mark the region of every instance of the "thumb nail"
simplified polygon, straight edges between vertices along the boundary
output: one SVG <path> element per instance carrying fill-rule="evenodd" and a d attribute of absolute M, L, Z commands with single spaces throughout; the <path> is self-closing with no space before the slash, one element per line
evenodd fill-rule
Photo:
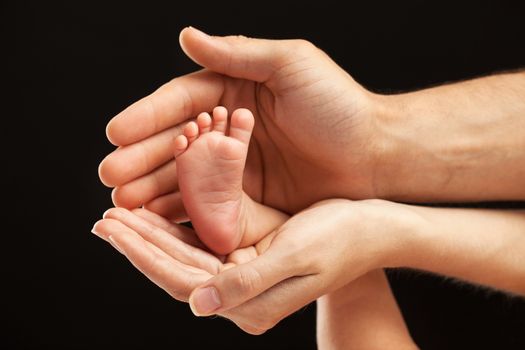
<path fill-rule="evenodd" d="M 190 299 L 190 307 L 193 313 L 197 316 L 207 315 L 212 313 L 216 310 L 221 307 L 221 302 L 218 291 L 215 287 L 205 287 L 207 288 L 198 289 L 193 293 Z"/>
<path fill-rule="evenodd" d="M 202 36 L 208 37 L 209 35 L 204 32 L 201 30 L 191 26 L 188 26 L 187 29 L 190 30 L 199 35 Z"/>

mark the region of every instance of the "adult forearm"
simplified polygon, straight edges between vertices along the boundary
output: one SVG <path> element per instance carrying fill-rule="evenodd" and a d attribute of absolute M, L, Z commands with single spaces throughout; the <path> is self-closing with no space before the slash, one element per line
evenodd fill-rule
<path fill-rule="evenodd" d="M 525 194 L 525 72 L 509 74 L 501 74 L 399 95 L 377 96 L 378 113 L 376 127 L 378 135 L 380 154 L 375 176 L 375 184 L 377 195 L 382 198 L 411 201 L 469 201 L 492 200 L 524 200 Z"/>
<path fill-rule="evenodd" d="M 417 221 L 418 228 L 409 232 L 409 250 L 406 254 L 397 256 L 394 265 L 403 266 L 429 271 L 466 280 L 472 282 L 525 295 L 525 210 L 507 210 L 449 209 L 410 207 L 423 220 Z"/>

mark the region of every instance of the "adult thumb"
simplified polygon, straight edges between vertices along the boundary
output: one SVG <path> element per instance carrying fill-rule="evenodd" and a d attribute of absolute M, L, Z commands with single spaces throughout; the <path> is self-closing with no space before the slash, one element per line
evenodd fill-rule
<path fill-rule="evenodd" d="M 262 82 L 270 80 L 274 73 L 293 59 L 293 54 L 296 47 L 301 45 L 308 46 L 307 42 L 300 40 L 273 40 L 249 38 L 242 36 L 211 36 L 190 26 L 181 31 L 179 40 L 184 53 L 198 64 L 213 71 L 233 77 Z"/>
<path fill-rule="evenodd" d="M 255 297 L 282 281 L 293 276 L 293 268 L 291 264 L 287 264 L 285 256 L 270 253 L 268 252 L 247 263 L 236 266 L 226 270 L 220 273 L 193 291 L 189 298 L 190 307 L 195 315 L 200 316 L 207 316 L 228 310 L 242 304 Z"/>

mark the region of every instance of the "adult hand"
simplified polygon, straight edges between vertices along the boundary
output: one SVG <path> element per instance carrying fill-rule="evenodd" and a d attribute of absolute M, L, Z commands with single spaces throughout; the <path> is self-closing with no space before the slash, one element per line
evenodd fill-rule
<path fill-rule="evenodd" d="M 113 243 L 137 268 L 178 300 L 189 301 L 195 314 L 200 315 L 218 314 L 227 317 L 249 333 L 258 334 L 274 326 L 283 318 L 321 296 L 336 290 L 367 272 L 379 268 L 404 266 L 433 272 L 525 295 L 525 264 L 524 211 L 426 208 L 375 200 L 353 202 L 345 200 L 329 200 L 317 204 L 298 214 L 254 246 L 238 250 L 226 257 L 213 257 L 199 244 L 193 231 L 143 209 L 136 209 L 134 214 L 122 208 L 109 210 L 103 220 L 95 225 L 94 232 Z"/>
<path fill-rule="evenodd" d="M 246 192 L 257 201 L 287 212 L 295 212 L 320 199 L 341 197 L 354 199 L 379 198 L 412 201 L 443 201 L 524 200 L 525 191 L 521 181 L 525 172 L 524 122 L 525 104 L 525 73 L 503 74 L 399 95 L 383 96 L 366 91 L 320 50 L 304 40 L 264 40 L 241 37 L 212 37 L 188 27 L 181 32 L 180 42 L 187 55 L 207 69 L 173 80 L 120 113 L 108 124 L 107 133 L 110 140 L 120 147 L 103 161 L 100 167 L 100 177 L 105 184 L 115 188 L 113 198 L 116 205 L 131 208 L 142 205 L 167 217 L 177 219 L 185 216 L 178 190 L 171 144 L 185 122 L 200 113 L 222 104 L 232 110 L 241 107 L 250 108 L 255 114 L 256 122 L 244 178 Z"/>
<path fill-rule="evenodd" d="M 134 208 L 146 203 L 145 207 L 171 219 L 181 219 L 185 215 L 178 191 L 172 141 L 180 132 L 181 126 L 191 118 L 218 105 L 223 105 L 232 110 L 241 107 L 248 108 L 254 112 L 256 122 L 247 162 L 244 179 L 245 190 L 254 200 L 287 212 L 295 212 L 321 199 L 344 196 L 350 198 L 367 198 L 375 196 L 374 185 L 375 152 L 378 138 L 374 137 L 376 96 L 363 88 L 318 48 L 303 40 L 270 40 L 252 39 L 240 36 L 211 37 L 191 27 L 181 31 L 180 42 L 185 54 L 207 69 L 174 79 L 150 95 L 135 103 L 111 120 L 107 128 L 108 139 L 119 148 L 105 159 L 100 165 L 100 177 L 106 185 L 114 187 L 113 200 L 118 207 Z"/>
<path fill-rule="evenodd" d="M 314 206 L 298 214 L 279 229 L 254 246 L 238 250 L 221 260 L 195 245 L 195 234 L 188 228 L 174 224 L 161 217 L 143 209 L 137 209 L 132 212 L 120 208 L 107 211 L 104 219 L 95 225 L 94 230 L 101 237 L 108 240 L 142 272 L 176 299 L 183 301 L 191 300 L 192 309 L 196 315 L 218 314 L 230 319 L 248 333 L 259 334 L 271 328 L 285 317 L 324 294 L 335 290 L 368 271 L 386 264 L 391 254 L 398 254 L 400 249 L 411 249 L 407 244 L 400 245 L 398 240 L 388 238 L 400 236 L 382 235 L 380 221 L 371 213 L 385 204 L 362 202 L 358 205 L 346 200 L 329 200 Z M 405 212 L 392 212 L 389 230 L 405 231 L 403 221 L 396 219 Z"/>

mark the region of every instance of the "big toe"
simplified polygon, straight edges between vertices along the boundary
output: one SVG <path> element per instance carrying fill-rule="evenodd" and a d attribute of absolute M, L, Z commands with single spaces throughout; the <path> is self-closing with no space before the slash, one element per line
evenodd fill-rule
<path fill-rule="evenodd" d="M 255 120 L 253 115 L 250 110 L 242 108 L 234 111 L 231 117 L 230 124 L 230 129 L 229 136 L 247 144 L 249 143 L 252 131 L 254 127 Z"/>

